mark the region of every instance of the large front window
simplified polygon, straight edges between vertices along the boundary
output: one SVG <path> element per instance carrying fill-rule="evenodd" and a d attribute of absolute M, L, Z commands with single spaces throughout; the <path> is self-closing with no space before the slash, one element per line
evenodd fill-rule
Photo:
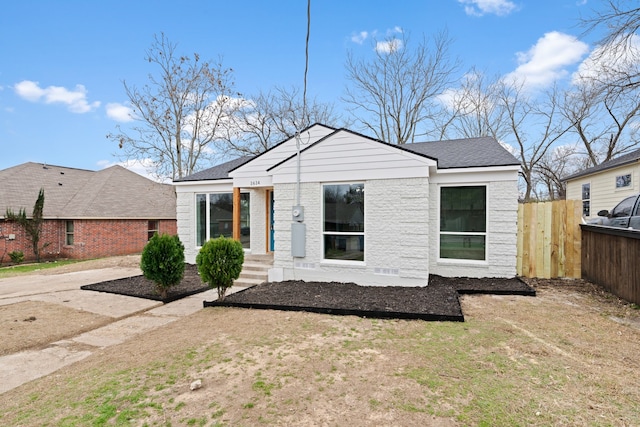
<path fill-rule="evenodd" d="M 466 186 L 464 187 L 441 187 L 440 200 L 440 258 L 451 259 L 486 260 L 486 186 Z"/>
<path fill-rule="evenodd" d="M 358 183 L 356 184 L 346 184 L 324 185 L 323 216 L 324 258 L 333 260 L 364 261 L 364 233 L 365 229 L 364 214 L 364 184 Z"/>
<path fill-rule="evenodd" d="M 202 246 L 207 240 L 221 236 L 228 237 L 232 237 L 233 233 L 233 193 L 211 193 L 209 194 L 196 194 L 196 242 L 197 246 Z M 241 193 L 240 204 L 240 211 L 241 221 L 240 225 L 241 235 L 241 241 L 244 248 L 249 248 L 250 235 L 249 216 L 249 193 Z"/>

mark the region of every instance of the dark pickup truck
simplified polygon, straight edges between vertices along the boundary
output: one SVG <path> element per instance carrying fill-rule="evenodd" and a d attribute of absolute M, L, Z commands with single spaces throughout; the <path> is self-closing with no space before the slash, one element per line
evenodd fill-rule
<path fill-rule="evenodd" d="M 593 224 L 621 228 L 630 228 L 640 230 L 640 194 L 636 194 L 636 195 L 625 198 L 612 209 L 611 212 L 604 210 L 598 212 L 598 217 L 588 221 L 589 224 Z"/>

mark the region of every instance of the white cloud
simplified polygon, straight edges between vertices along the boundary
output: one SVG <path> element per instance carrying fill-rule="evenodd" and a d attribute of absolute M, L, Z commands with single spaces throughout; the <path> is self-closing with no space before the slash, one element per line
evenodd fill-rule
<path fill-rule="evenodd" d="M 516 10 L 517 8 L 516 4 L 508 0 L 458 0 L 458 2 L 464 5 L 465 14 L 473 16 L 482 16 L 486 14 L 494 14 L 498 16 L 505 16 Z"/>
<path fill-rule="evenodd" d="M 133 110 L 129 107 L 125 105 L 118 103 L 107 103 L 106 106 L 106 113 L 108 117 L 116 121 L 125 123 L 133 121 L 135 116 Z"/>
<path fill-rule="evenodd" d="M 588 51 L 588 45 L 573 36 L 554 31 L 547 33 L 537 41 L 537 43 L 526 52 L 517 53 L 519 65 L 507 78 L 522 82 L 529 88 L 544 88 L 569 74 L 568 67 L 579 62 Z"/>
<path fill-rule="evenodd" d="M 87 102 L 87 89 L 82 85 L 78 85 L 72 90 L 58 86 L 50 86 L 42 89 L 37 82 L 25 80 L 15 84 L 14 89 L 17 95 L 26 100 L 32 102 L 37 102 L 42 101 L 47 104 L 52 104 L 56 103 L 65 104 L 70 111 L 76 113 L 85 113 L 90 112 L 99 107 L 100 102 L 96 101 L 91 103 Z"/>
<path fill-rule="evenodd" d="M 402 49 L 403 45 L 403 41 L 399 39 L 394 39 L 383 41 L 376 42 L 375 50 L 378 52 L 387 53 L 391 53 Z"/>
<path fill-rule="evenodd" d="M 633 34 L 627 43 L 623 42 L 619 43 L 620 49 L 606 49 L 600 46 L 595 48 L 591 53 L 580 65 L 572 77 L 572 82 L 575 84 L 583 83 L 595 78 L 600 81 L 614 80 L 626 74 L 634 75 L 637 72 L 640 61 L 640 36 Z"/>
<path fill-rule="evenodd" d="M 367 38 L 369 37 L 369 33 L 366 31 L 362 31 L 360 32 L 351 36 L 351 41 L 357 44 L 358 44 L 362 45 Z"/>

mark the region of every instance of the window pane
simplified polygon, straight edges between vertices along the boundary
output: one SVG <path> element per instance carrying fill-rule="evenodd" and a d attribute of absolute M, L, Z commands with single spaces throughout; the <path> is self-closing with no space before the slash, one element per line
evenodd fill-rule
<path fill-rule="evenodd" d="M 347 232 L 364 232 L 364 184 L 344 184 L 342 185 L 328 185 L 324 186 L 324 231 Z"/>
<path fill-rule="evenodd" d="M 196 242 L 197 246 L 201 246 L 205 243 L 206 239 L 206 194 L 196 194 Z"/>
<path fill-rule="evenodd" d="M 441 234 L 440 239 L 440 258 L 460 259 L 481 260 L 485 260 L 485 236 L 471 235 L 461 235 Z"/>
<path fill-rule="evenodd" d="M 583 216 L 590 216 L 590 201 L 587 200 L 582 202 L 583 208 Z"/>
<path fill-rule="evenodd" d="M 68 245 L 74 245 L 74 222 L 72 221 L 66 221 L 66 233 L 65 244 Z"/>
<path fill-rule="evenodd" d="M 482 186 L 475 187 L 441 187 L 441 205 L 440 230 L 450 232 L 486 232 L 486 187 Z"/>
<path fill-rule="evenodd" d="M 587 200 L 590 199 L 590 183 L 588 183 L 582 185 L 582 198 L 583 200 Z"/>
<path fill-rule="evenodd" d="M 221 236 L 228 237 L 232 237 L 233 203 L 233 197 L 232 193 L 223 193 L 221 194 L 210 194 L 210 201 L 209 205 L 210 213 L 210 229 L 209 238 L 216 238 Z"/>
<path fill-rule="evenodd" d="M 250 193 L 241 193 L 240 200 L 241 205 L 240 210 L 240 238 L 243 248 L 250 249 Z"/>
<path fill-rule="evenodd" d="M 364 261 L 364 236 L 358 235 L 324 235 L 324 255 L 325 259 L 347 260 L 358 261 Z"/>

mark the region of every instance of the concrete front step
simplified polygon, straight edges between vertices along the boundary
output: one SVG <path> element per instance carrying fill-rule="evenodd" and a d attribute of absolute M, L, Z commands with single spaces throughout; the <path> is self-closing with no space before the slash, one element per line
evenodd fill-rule
<path fill-rule="evenodd" d="M 273 265 L 273 254 L 259 255 L 251 254 L 245 256 L 245 260 L 243 264 L 243 269 L 238 279 L 234 283 L 235 286 L 252 286 L 260 284 L 268 280 L 268 271 Z"/>

